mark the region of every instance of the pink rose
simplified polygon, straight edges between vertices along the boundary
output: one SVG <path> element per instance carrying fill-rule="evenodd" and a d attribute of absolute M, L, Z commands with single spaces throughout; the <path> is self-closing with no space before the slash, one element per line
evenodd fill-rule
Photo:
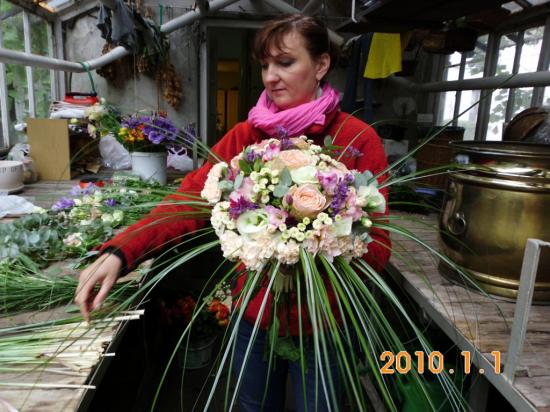
<path fill-rule="evenodd" d="M 287 150 L 279 152 L 278 158 L 290 169 L 296 169 L 301 167 L 310 165 L 312 161 L 311 157 L 307 154 L 300 150 L 293 149 L 291 150 Z"/>
<path fill-rule="evenodd" d="M 324 195 L 313 185 L 308 184 L 297 187 L 291 194 L 292 198 L 292 209 L 291 213 L 296 217 L 300 218 L 307 217 L 314 218 L 319 213 L 327 207 L 327 201 Z"/>

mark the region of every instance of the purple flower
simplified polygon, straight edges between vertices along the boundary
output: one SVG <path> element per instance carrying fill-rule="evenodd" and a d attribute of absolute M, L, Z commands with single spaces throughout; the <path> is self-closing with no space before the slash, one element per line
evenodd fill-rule
<path fill-rule="evenodd" d="M 146 137 L 154 144 L 161 144 L 169 142 L 175 141 L 179 132 L 178 130 L 169 119 L 161 116 L 157 116 L 152 119 L 144 115 L 141 119 L 144 125 L 143 132 Z"/>
<path fill-rule="evenodd" d="M 295 146 L 290 139 L 285 137 L 280 140 L 280 150 L 287 150 L 295 147 Z"/>
<path fill-rule="evenodd" d="M 349 190 L 347 183 L 344 181 L 340 181 L 337 185 L 337 189 L 331 202 L 330 207 L 332 210 L 331 215 L 333 217 L 341 211 L 345 205 Z"/>
<path fill-rule="evenodd" d="M 245 154 L 244 156 L 245 160 L 249 163 L 254 163 L 257 158 L 259 158 L 259 154 L 258 154 L 252 150 L 248 150 Z"/>
<path fill-rule="evenodd" d="M 285 127 L 281 126 L 278 126 L 277 129 L 277 137 L 281 140 L 288 138 L 288 131 Z"/>
<path fill-rule="evenodd" d="M 337 189 L 338 183 L 338 176 L 336 172 L 324 172 L 320 171 L 317 173 L 317 177 L 323 189 L 326 193 L 330 195 L 334 195 Z"/>
<path fill-rule="evenodd" d="M 288 213 L 283 210 L 280 209 L 270 205 L 266 206 L 265 206 L 264 210 L 268 213 L 269 223 L 277 227 L 285 222 L 288 216 Z"/>
<path fill-rule="evenodd" d="M 242 195 L 234 199 L 230 198 L 230 207 L 229 212 L 232 219 L 236 219 L 243 213 L 249 210 L 253 210 L 259 207 L 253 202 L 247 199 Z"/>
<path fill-rule="evenodd" d="M 280 150 L 279 145 L 275 144 L 270 144 L 266 147 L 263 157 L 262 155 L 262 160 L 265 161 L 269 161 L 271 160 L 280 153 Z"/>
<path fill-rule="evenodd" d="M 52 210 L 57 211 L 62 210 L 69 209 L 75 206 L 75 203 L 73 199 L 62 197 L 52 206 Z"/>
<path fill-rule="evenodd" d="M 110 198 L 106 200 L 105 199 L 104 203 L 106 206 L 113 207 L 117 204 L 116 200 L 112 198 Z"/>
<path fill-rule="evenodd" d="M 95 191 L 99 189 L 97 186 L 90 182 L 91 183 L 87 183 L 85 187 L 82 187 L 78 185 L 73 186 L 70 193 L 73 196 L 81 196 L 90 195 L 94 193 Z"/>

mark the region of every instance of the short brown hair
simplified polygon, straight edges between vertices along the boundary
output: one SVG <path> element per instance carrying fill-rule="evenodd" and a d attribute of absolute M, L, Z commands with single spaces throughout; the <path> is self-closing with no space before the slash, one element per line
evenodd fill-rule
<path fill-rule="evenodd" d="M 305 39 L 305 46 L 312 58 L 319 58 L 323 53 L 328 53 L 331 59 L 329 71 L 334 67 L 337 57 L 337 47 L 330 42 L 327 29 L 324 23 L 317 18 L 299 14 L 285 15 L 268 21 L 256 34 L 253 47 L 253 55 L 259 61 L 271 56 L 270 50 L 274 47 L 281 51 L 284 47 L 283 38 L 285 35 L 295 30 Z"/>

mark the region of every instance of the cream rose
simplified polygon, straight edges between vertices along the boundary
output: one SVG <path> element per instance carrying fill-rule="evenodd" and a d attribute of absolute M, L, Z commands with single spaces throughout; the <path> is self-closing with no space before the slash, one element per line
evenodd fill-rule
<path fill-rule="evenodd" d="M 314 185 L 307 184 L 297 187 L 291 195 L 292 197 L 292 207 L 291 212 L 295 217 L 302 218 L 306 217 L 313 218 L 327 206 L 327 201 L 325 197 Z"/>
<path fill-rule="evenodd" d="M 317 174 L 317 168 L 313 166 L 306 166 L 296 169 L 290 170 L 290 174 L 293 182 L 299 185 L 308 184 L 319 184 L 319 181 L 316 176 Z"/>
<path fill-rule="evenodd" d="M 311 165 L 312 161 L 311 157 L 307 154 L 300 150 L 293 149 L 284 151 L 279 153 L 278 158 L 290 169 L 297 169 L 301 167 Z"/>

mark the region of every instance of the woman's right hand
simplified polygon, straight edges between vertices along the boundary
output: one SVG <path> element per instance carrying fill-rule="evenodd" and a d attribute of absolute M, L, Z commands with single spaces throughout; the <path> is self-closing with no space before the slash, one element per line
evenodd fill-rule
<path fill-rule="evenodd" d="M 100 256 L 97 260 L 79 274 L 79 282 L 75 294 L 75 302 L 80 306 L 80 310 L 84 318 L 88 321 L 90 320 L 90 312 L 97 308 L 106 298 L 109 292 L 118 279 L 123 263 L 120 258 L 113 254 L 107 253 Z M 96 285 L 100 285 L 100 289 L 96 293 L 95 289 Z"/>

